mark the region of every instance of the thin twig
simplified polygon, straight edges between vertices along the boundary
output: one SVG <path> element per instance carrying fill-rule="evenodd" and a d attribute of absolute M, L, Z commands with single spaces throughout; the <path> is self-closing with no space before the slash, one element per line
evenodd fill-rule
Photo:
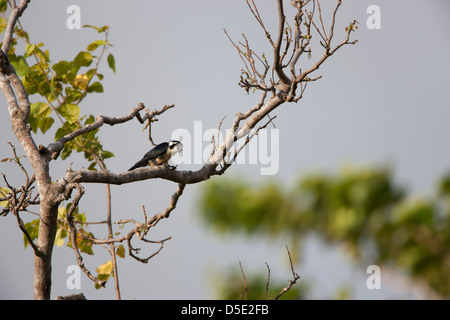
<path fill-rule="evenodd" d="M 72 248 L 74 252 L 79 266 L 82 271 L 87 275 L 89 279 L 103 287 L 105 286 L 107 280 L 100 280 L 96 277 L 92 275 L 90 271 L 86 268 L 84 264 L 83 259 L 78 249 L 77 242 L 77 230 L 75 225 L 73 221 L 73 212 L 78 206 L 79 201 L 84 193 L 84 188 L 77 183 L 74 183 L 67 187 L 69 188 L 77 188 L 77 193 L 74 198 L 70 207 L 66 213 L 66 219 L 70 229 L 70 237 Z"/>
<path fill-rule="evenodd" d="M 268 291 L 269 287 L 270 279 L 270 269 L 268 264 L 266 263 L 265 262 L 268 271 L 268 275 L 267 280 L 265 291 L 264 300 L 268 299 L 267 298 Z"/>
<path fill-rule="evenodd" d="M 243 290 L 244 296 L 244 300 L 247 300 L 247 292 L 248 288 L 247 285 L 246 276 L 245 276 L 241 262 L 240 260 L 239 263 L 239 264 L 241 272 L 243 278 L 244 286 Z M 239 298 L 241 301 L 242 295 L 242 291 Z"/>
<path fill-rule="evenodd" d="M 292 287 L 297 281 L 300 277 L 294 270 L 290 252 L 288 247 L 286 244 L 286 248 L 288 253 L 291 269 L 292 274 L 293 278 L 292 280 L 289 280 L 289 285 L 281 290 L 281 292 L 272 300 L 277 300 L 288 291 L 292 288 Z"/>

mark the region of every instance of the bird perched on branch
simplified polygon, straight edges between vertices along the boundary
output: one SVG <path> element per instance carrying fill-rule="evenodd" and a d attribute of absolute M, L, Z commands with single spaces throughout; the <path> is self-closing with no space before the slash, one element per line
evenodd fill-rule
<path fill-rule="evenodd" d="M 171 157 L 177 153 L 182 151 L 183 146 L 181 142 L 176 140 L 169 140 L 171 141 L 159 144 L 152 149 L 144 155 L 142 159 L 129 169 L 128 172 L 140 167 L 164 165 L 174 170 L 176 167 L 167 165 Z"/>

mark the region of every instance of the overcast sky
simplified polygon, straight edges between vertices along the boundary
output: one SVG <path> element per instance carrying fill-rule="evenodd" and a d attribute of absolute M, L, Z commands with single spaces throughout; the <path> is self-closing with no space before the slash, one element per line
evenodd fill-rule
<path fill-rule="evenodd" d="M 345 47 L 326 61 L 317 74 L 324 78 L 311 84 L 300 103 L 285 104 L 276 111 L 280 140 L 279 172 L 273 176 L 260 176 L 260 165 L 235 165 L 226 172 L 230 176 L 241 176 L 260 181 L 275 179 L 289 186 L 300 174 L 313 170 L 335 171 L 345 163 L 362 164 L 391 164 L 398 182 L 407 185 L 412 193 L 426 195 L 432 193 L 437 178 L 450 169 L 450 94 L 448 77 L 450 73 L 449 2 L 445 0 L 420 1 L 416 0 L 344 0 L 339 12 L 335 41 L 345 38 L 344 26 L 354 19 L 360 21 L 357 45 Z M 208 0 L 174 1 L 56 1 L 32 1 L 21 20 L 33 43 L 44 42 L 52 62 L 71 59 L 100 35 L 91 29 L 69 30 L 66 25 L 68 7 L 75 3 L 81 8 L 81 24 L 110 25 L 111 51 L 116 59 L 116 75 L 103 64 L 105 93 L 91 95 L 81 104 L 82 112 L 120 117 L 142 101 L 150 110 L 174 103 L 176 108 L 168 111 L 152 127 L 155 142 L 168 141 L 175 130 L 184 129 L 193 134 L 195 121 L 201 121 L 203 130 L 216 128 L 225 114 L 224 127 L 229 127 L 236 112 L 243 112 L 258 102 L 259 95 L 247 95 L 237 84 L 242 63 L 223 31 L 225 27 L 232 38 L 239 41 L 243 31 L 256 52 L 271 52 L 266 40 L 243 0 L 216 1 Z M 151 238 L 157 240 L 172 236 L 158 256 L 143 265 L 129 257 L 119 260 L 119 272 L 122 297 L 126 299 L 214 299 L 213 277 L 230 268 L 237 268 L 240 260 L 248 272 L 265 272 L 265 262 L 269 263 L 274 278 L 285 282 L 291 276 L 286 264 L 285 237 L 273 238 L 269 242 L 239 237 L 222 237 L 206 227 L 198 218 L 195 207 L 201 185 L 187 186 L 176 210 L 151 233 Z M 302 255 L 303 263 L 296 271 L 313 286 L 313 298 L 328 298 L 340 287 L 352 283 L 353 298 L 415 297 L 397 282 L 391 283 L 386 276 L 381 290 L 367 290 L 365 269 L 350 265 L 339 247 L 327 248 L 315 239 L 309 239 Z M 0 219 L 0 299 L 29 299 L 33 297 L 33 256 L 31 249 L 24 250 L 22 235 L 13 216 Z M 158 180 L 113 187 L 113 220 L 132 217 L 141 220 L 143 204 L 149 215 L 164 209 L 176 187 L 174 183 Z M 107 162 L 109 170 L 116 172 L 127 171 L 151 146 L 139 122 L 133 121 L 119 126 L 102 128 L 101 136 L 105 148 L 116 155 Z M 66 288 L 67 267 L 76 263 L 72 250 L 64 247 L 54 249 L 52 298 L 81 291 L 90 299 L 115 298 L 112 281 L 100 291 L 82 274 L 81 290 L 73 291 Z M 86 212 L 89 221 L 104 219 L 106 206 L 105 186 L 88 185 L 81 203 L 81 211 Z M 12 132 L 5 101 L 0 101 L 0 158 L 9 157 L 8 139 L 21 149 Z M 276 1 L 256 1 L 268 29 L 276 31 Z M 366 25 L 368 7 L 375 4 L 381 8 L 381 30 L 369 30 Z M 105 249 L 95 248 L 96 257 L 86 256 L 85 262 L 90 271 L 110 259 Z M 0 163 L 0 171 L 19 184 L 24 180 L 18 169 L 7 163 Z M 61 178 L 70 163 L 60 159 L 52 163 L 51 173 L 54 180 Z M 75 170 L 87 165 L 82 156 L 76 155 L 70 160 Z M 36 143 L 46 145 L 52 141 L 53 132 L 47 135 L 37 134 Z M 328 15 L 332 12 L 335 1 L 323 1 L 322 8 Z M 181 164 L 178 169 L 196 170 L 200 164 Z M 157 247 L 143 245 L 144 254 L 154 252 Z M 316 59 L 321 53 L 314 51 L 311 59 Z M 95 234 L 103 234 L 105 227 Z"/>

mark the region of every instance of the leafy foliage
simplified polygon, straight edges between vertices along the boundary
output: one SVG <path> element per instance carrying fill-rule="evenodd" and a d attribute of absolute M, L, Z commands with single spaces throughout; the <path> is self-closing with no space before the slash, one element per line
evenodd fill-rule
<path fill-rule="evenodd" d="M 105 26 L 100 28 L 88 25 L 83 27 L 91 28 L 104 35 L 104 39 L 94 41 L 87 46 L 86 51 L 81 51 L 71 60 L 62 60 L 52 64 L 49 51 L 44 49 L 44 43 L 33 44 L 30 40 L 28 33 L 19 27 L 16 27 L 9 55 L 10 61 L 19 75 L 28 94 L 37 97 L 38 101 L 31 103 L 29 122 L 33 132 L 36 133 L 40 130 L 43 134 L 54 127 L 55 123 L 59 123 L 55 133 L 55 141 L 86 124 L 92 123 L 96 120 L 93 115 L 83 115 L 79 106 L 86 96 L 92 93 L 100 93 L 104 91 L 102 83 L 103 74 L 99 73 L 99 66 L 102 59 L 112 45 L 108 40 L 109 27 Z M 104 150 L 98 138 L 98 130 L 80 136 L 66 144 L 60 158 L 65 159 L 74 151 L 83 152 L 85 157 L 89 162 L 89 169 L 95 170 L 100 161 L 115 156 L 111 152 Z M 115 60 L 112 54 L 108 53 L 107 59 L 108 65 L 115 74 L 116 71 Z M 25 44 L 25 50 L 23 54 L 18 54 L 17 49 L 19 40 Z M 2 27 L 2 21 L 0 21 L 0 30 Z"/>
<path fill-rule="evenodd" d="M 98 272 L 97 279 L 106 281 L 112 276 L 114 276 L 114 266 L 112 260 L 110 260 L 105 263 L 99 266 L 96 270 L 97 274 Z M 115 252 L 116 256 L 123 258 L 125 257 L 125 249 L 123 245 L 119 245 L 116 250 Z M 101 287 L 100 285 L 96 283 L 95 286 L 96 289 L 100 289 Z"/>
<path fill-rule="evenodd" d="M 88 240 L 82 238 L 82 235 L 88 237 L 92 238 L 95 236 L 87 230 L 86 218 L 85 213 L 79 213 L 77 207 L 73 213 L 74 221 L 79 225 L 77 229 L 76 239 L 77 247 L 81 252 L 91 255 L 93 255 L 92 243 Z M 65 207 L 63 206 L 58 208 L 58 227 L 57 232 L 55 238 L 55 244 L 59 247 L 63 246 L 70 233 L 69 227 L 66 220 L 67 211 L 72 204 L 73 203 L 68 203 Z M 40 220 L 36 219 L 25 224 L 25 228 L 26 228 L 32 240 L 38 239 L 37 238 L 39 230 L 39 226 Z M 25 247 L 27 247 L 29 243 L 25 235 L 23 235 L 24 243 Z M 72 244 L 69 240 L 66 245 L 72 249 Z"/>
<path fill-rule="evenodd" d="M 262 236 L 284 234 L 291 234 L 293 241 L 300 243 L 300 238 L 310 232 L 318 234 L 327 243 L 342 243 L 356 262 L 392 266 L 400 269 L 414 279 L 423 281 L 437 294 L 446 298 L 450 297 L 450 232 L 450 175 L 445 176 L 438 182 L 436 193 L 432 198 L 406 196 L 405 188 L 394 183 L 391 170 L 385 167 L 377 168 L 346 168 L 336 176 L 324 174 L 310 174 L 304 177 L 289 191 L 273 183 L 255 186 L 250 183 L 236 179 L 225 181 L 212 180 L 204 187 L 200 202 L 200 215 L 211 226 L 225 233 L 239 232 L 249 235 Z"/>

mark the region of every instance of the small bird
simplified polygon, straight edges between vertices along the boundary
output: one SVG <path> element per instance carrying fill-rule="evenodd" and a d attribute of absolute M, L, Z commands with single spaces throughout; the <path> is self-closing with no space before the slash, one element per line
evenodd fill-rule
<path fill-rule="evenodd" d="M 171 141 L 159 144 L 152 149 L 144 155 L 142 159 L 129 169 L 128 172 L 140 167 L 164 165 L 174 170 L 176 167 L 167 165 L 171 157 L 177 153 L 182 151 L 183 146 L 181 142 L 176 140 L 169 140 Z"/>

